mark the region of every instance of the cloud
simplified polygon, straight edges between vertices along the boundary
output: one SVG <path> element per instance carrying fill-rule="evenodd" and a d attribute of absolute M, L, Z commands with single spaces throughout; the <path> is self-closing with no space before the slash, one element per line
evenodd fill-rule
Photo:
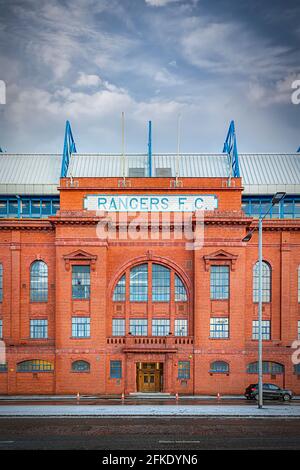
<path fill-rule="evenodd" d="M 146 4 L 150 5 L 151 6 L 158 7 L 162 7 L 167 5 L 168 4 L 177 2 L 182 0 L 145 0 Z"/>
<path fill-rule="evenodd" d="M 101 78 L 97 75 L 91 74 L 85 74 L 84 72 L 80 72 L 79 74 L 79 78 L 77 80 L 76 85 L 79 87 L 94 87 L 99 86 L 102 82 Z"/>

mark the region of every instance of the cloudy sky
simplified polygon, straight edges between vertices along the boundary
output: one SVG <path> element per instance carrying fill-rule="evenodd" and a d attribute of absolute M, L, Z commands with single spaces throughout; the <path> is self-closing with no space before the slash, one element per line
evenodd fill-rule
<path fill-rule="evenodd" d="M 238 141 L 238 149 L 242 152 L 294 152 L 300 146 L 300 105 L 291 104 L 292 82 L 300 76 L 300 3 L 295 0 L 253 0 L 249 1 L 237 0 L 0 0 L 0 78 L 7 83 L 7 104 L 0 106 L 0 146 L 9 152 L 62 152 L 65 119 L 70 119 L 78 151 L 86 152 L 121 152 L 121 112 L 125 111 L 126 147 L 127 152 L 147 151 L 147 120 L 153 121 L 153 151 L 176 152 L 176 136 L 177 116 L 181 115 L 181 151 L 216 152 L 221 151 L 230 120 L 235 119 Z"/>

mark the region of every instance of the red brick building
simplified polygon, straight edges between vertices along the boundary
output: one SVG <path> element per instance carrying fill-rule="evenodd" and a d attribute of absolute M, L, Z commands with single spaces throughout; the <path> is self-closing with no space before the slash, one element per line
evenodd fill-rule
<path fill-rule="evenodd" d="M 256 215 L 268 206 L 273 193 L 280 189 L 288 192 L 285 201 L 264 221 L 263 334 L 264 380 L 300 392 L 300 371 L 292 362 L 292 342 L 298 338 L 300 325 L 299 282 L 300 248 L 300 154 L 271 156 L 265 156 L 239 155 L 241 178 L 228 176 L 228 155 L 180 155 L 179 178 L 175 178 L 176 155 L 153 155 L 154 177 L 146 176 L 146 155 L 130 155 L 125 161 L 127 178 L 122 178 L 121 156 L 73 154 L 65 176 L 59 180 L 59 156 L 0 154 L 0 331 L 6 351 L 5 363 L 0 366 L 0 394 L 127 394 L 133 392 L 166 392 L 184 394 L 241 394 L 248 384 L 257 381 L 257 269 L 258 247 L 257 234 L 247 243 L 241 241 L 250 228 L 257 225 Z M 201 232 L 201 243 L 191 246 L 191 240 L 182 237 L 184 212 L 194 235 Z M 128 224 L 135 220 L 133 237 L 127 233 Z M 136 219 L 139 208 L 149 221 Z M 203 225 L 197 210 L 204 209 Z M 109 227 L 101 221 L 111 218 Z"/>

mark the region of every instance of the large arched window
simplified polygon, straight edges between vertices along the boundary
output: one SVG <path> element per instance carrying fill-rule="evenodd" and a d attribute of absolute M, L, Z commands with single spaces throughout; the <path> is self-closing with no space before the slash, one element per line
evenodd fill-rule
<path fill-rule="evenodd" d="M 267 262 L 263 261 L 262 264 L 262 301 L 267 303 L 271 301 L 271 267 Z M 253 302 L 259 302 L 259 261 L 253 266 Z"/>
<path fill-rule="evenodd" d="M 129 290 L 130 302 L 148 302 L 148 294 L 152 295 L 152 302 L 169 302 L 171 299 L 171 269 L 160 264 L 156 263 L 152 263 L 152 292 L 148 292 L 149 271 L 148 264 L 144 263 L 130 269 L 129 278 L 130 285 Z M 174 300 L 177 302 L 187 302 L 187 291 L 180 277 L 176 273 L 173 277 L 174 281 Z M 115 286 L 113 294 L 113 301 L 118 302 L 124 302 L 126 298 L 126 274 L 123 274 Z"/>
<path fill-rule="evenodd" d="M 77 360 L 72 363 L 72 371 L 75 372 L 89 372 L 90 370 L 90 366 L 89 362 L 82 360 Z"/>
<path fill-rule="evenodd" d="M 283 374 L 284 370 L 284 365 L 283 365 L 279 363 L 268 361 L 263 361 L 262 367 L 263 371 L 263 374 L 270 374 L 272 375 Z M 247 367 L 247 373 L 258 374 L 258 362 L 252 362 L 254 363 L 249 363 Z"/>
<path fill-rule="evenodd" d="M 42 261 L 36 261 L 32 263 L 30 270 L 30 298 L 31 302 L 48 302 L 48 268 L 46 263 Z"/>
<path fill-rule="evenodd" d="M 54 370 L 54 368 L 53 364 L 47 361 L 43 360 L 33 359 L 35 360 L 30 360 L 19 362 L 17 365 L 17 372 L 50 372 Z"/>
<path fill-rule="evenodd" d="M 224 373 L 228 374 L 229 372 L 229 365 L 227 362 L 221 361 L 215 361 L 210 364 L 210 372 L 213 373 Z"/>

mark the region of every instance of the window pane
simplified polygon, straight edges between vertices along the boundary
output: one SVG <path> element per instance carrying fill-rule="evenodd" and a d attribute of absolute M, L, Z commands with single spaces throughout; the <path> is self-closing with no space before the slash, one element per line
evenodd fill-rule
<path fill-rule="evenodd" d="M 48 299 L 48 269 L 47 264 L 42 261 L 36 261 L 31 265 L 30 280 L 30 298 L 31 302 L 46 302 Z"/>
<path fill-rule="evenodd" d="M 170 270 L 162 265 L 153 264 L 152 269 L 152 300 L 155 302 L 168 302 L 170 299 Z"/>
<path fill-rule="evenodd" d="M 211 266 L 210 279 L 210 283 L 211 299 L 217 299 L 221 300 L 229 298 L 229 266 Z"/>
<path fill-rule="evenodd" d="M 45 319 L 40 320 L 36 319 L 37 320 L 31 320 L 30 323 L 30 337 L 34 339 L 44 339 L 48 337 L 48 320 L 43 320 Z"/>
<path fill-rule="evenodd" d="M 82 338 L 85 337 L 90 337 L 90 318 L 88 317 L 72 317 L 72 337 Z"/>
<path fill-rule="evenodd" d="M 122 362 L 120 361 L 110 361 L 110 378 L 118 378 L 116 379 L 122 378 Z"/>
<path fill-rule="evenodd" d="M 28 361 L 24 361 L 17 364 L 17 371 L 20 372 L 50 372 L 54 370 L 53 364 L 47 361 L 41 360 L 32 360 Z"/>
<path fill-rule="evenodd" d="M 188 332 L 188 327 L 187 329 L 188 324 L 186 319 L 176 319 L 175 322 L 175 336 L 187 336 Z"/>
<path fill-rule="evenodd" d="M 153 319 L 152 322 L 152 335 L 155 336 L 165 336 L 169 335 L 170 331 L 170 320 L 168 319 Z"/>
<path fill-rule="evenodd" d="M 72 268 L 72 299 L 90 299 L 90 266 L 80 265 L 73 265 Z"/>
<path fill-rule="evenodd" d="M 115 336 L 124 336 L 125 334 L 125 319 L 113 319 L 112 322 L 112 335 Z"/>
<path fill-rule="evenodd" d="M 267 303 L 271 301 L 271 269 L 268 263 L 263 261 L 262 264 L 262 301 Z M 257 262 L 253 269 L 253 302 L 259 302 L 259 262 Z"/>
<path fill-rule="evenodd" d="M 180 301 L 184 302 L 187 301 L 187 295 L 185 287 L 183 283 L 177 274 L 175 274 L 175 301 Z"/>
<path fill-rule="evenodd" d="M 212 363 L 210 367 L 210 372 L 217 373 L 228 373 L 229 371 L 229 364 L 223 361 L 216 361 Z"/>
<path fill-rule="evenodd" d="M 178 379 L 190 379 L 190 361 L 179 361 L 178 364 Z"/>
<path fill-rule="evenodd" d="M 126 278 L 125 274 L 124 274 L 119 281 L 116 286 L 114 290 L 113 299 L 113 301 L 118 301 L 120 302 L 125 301 L 126 289 Z"/>
<path fill-rule="evenodd" d="M 89 363 L 85 361 L 80 360 L 72 363 L 72 371 L 79 372 L 89 372 L 90 370 L 90 365 Z"/>
<path fill-rule="evenodd" d="M 3 321 L 4 320 L 0 319 L 0 339 L 4 338 L 3 337 Z"/>
<path fill-rule="evenodd" d="M 147 336 L 148 323 L 147 319 L 130 319 L 130 333 L 135 336 Z"/>
<path fill-rule="evenodd" d="M 229 336 L 229 319 L 227 318 L 211 318 L 210 321 L 210 337 L 213 338 L 228 338 Z"/>
<path fill-rule="evenodd" d="M 130 301 L 139 302 L 147 302 L 148 298 L 148 264 L 144 264 L 135 267 L 131 269 L 130 274 Z"/>
<path fill-rule="evenodd" d="M 262 323 L 262 339 L 265 340 L 270 340 L 271 338 L 271 332 L 270 321 L 268 320 L 263 320 Z M 255 319 L 252 323 L 252 339 L 254 340 L 258 340 L 259 338 L 259 322 L 256 320 Z"/>

